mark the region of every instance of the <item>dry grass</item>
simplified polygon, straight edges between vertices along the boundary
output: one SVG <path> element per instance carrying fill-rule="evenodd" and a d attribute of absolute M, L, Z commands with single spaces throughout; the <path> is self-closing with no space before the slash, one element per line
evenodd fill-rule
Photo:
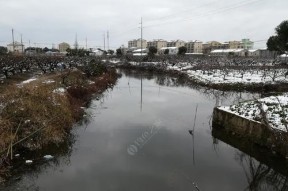
<path fill-rule="evenodd" d="M 66 71 L 53 74 L 55 75 L 44 76 L 28 84 L 25 84 L 20 87 L 15 86 L 11 86 L 4 92 L 0 94 L 0 151 L 2 156 L 9 151 L 8 147 L 20 141 L 16 148 L 24 147 L 31 150 L 38 149 L 50 143 L 58 143 L 63 141 L 70 130 L 73 123 L 81 118 L 83 111 L 80 107 L 88 104 L 94 93 L 99 93 L 104 91 L 108 87 L 116 81 L 117 77 L 115 72 L 108 72 L 100 76 L 101 77 L 88 78 L 79 70 L 70 71 Z M 54 91 L 59 88 L 66 88 L 64 93 Z M 55 82 L 49 83 L 42 83 L 51 79 Z M 65 84 L 62 83 L 64 74 L 65 76 Z"/>
<path fill-rule="evenodd" d="M 70 104 L 65 94 L 53 93 L 53 90 L 56 88 L 55 85 L 47 84 L 34 83 L 32 84 L 27 84 L 21 88 L 15 87 L 15 86 L 6 91 L 5 95 L 0 98 L 0 102 L 5 104 L 1 113 L 0 120 L 0 151 L 5 150 L 11 142 L 16 142 L 30 135 L 39 129 L 43 129 L 41 132 L 34 135 L 29 138 L 29 141 L 25 141 L 22 145 L 31 149 L 36 149 L 50 142 L 50 141 L 55 142 L 60 141 L 71 126 L 73 122 L 72 113 L 69 108 Z M 15 134 L 17 130 L 17 134 Z"/>
<path fill-rule="evenodd" d="M 38 150 L 49 145 L 61 143 L 68 139 L 73 123 L 81 119 L 83 112 L 82 106 L 87 106 L 95 93 L 101 93 L 114 85 L 117 79 L 117 75 L 115 70 L 107 71 L 106 67 L 101 64 L 93 63 L 88 64 L 95 70 L 97 75 L 93 73 L 88 75 L 86 70 L 71 69 L 55 72 L 41 76 L 36 80 L 26 84 L 20 82 L 27 79 L 27 75 L 21 79 L 11 80 L 4 84 L 0 84 L 0 183 L 6 180 L 10 173 L 9 166 L 12 161 L 13 154 L 23 149 L 34 150 Z M 59 89 L 62 91 L 54 91 Z"/>

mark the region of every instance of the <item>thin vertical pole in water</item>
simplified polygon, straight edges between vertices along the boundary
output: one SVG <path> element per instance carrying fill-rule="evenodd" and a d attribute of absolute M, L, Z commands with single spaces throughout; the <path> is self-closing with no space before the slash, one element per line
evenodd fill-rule
<path fill-rule="evenodd" d="M 141 59 L 142 61 L 142 56 L 143 42 L 143 29 L 142 16 L 141 18 L 141 24 L 140 22 L 141 26 Z"/>
<path fill-rule="evenodd" d="M 143 89 L 142 76 L 142 72 L 141 74 L 141 106 L 140 111 L 142 112 L 143 96 Z"/>
<path fill-rule="evenodd" d="M 142 16 L 141 19 L 141 24 L 140 22 L 141 26 L 141 51 L 140 66 L 142 62 L 142 56 L 143 42 L 143 29 L 142 20 Z M 143 96 L 143 90 L 142 75 L 142 70 L 141 72 L 141 104 L 140 111 L 142 112 L 143 97 L 142 94 Z"/>
<path fill-rule="evenodd" d="M 195 144 L 194 146 L 195 141 L 194 143 L 195 128 L 196 121 L 198 108 L 198 104 L 197 103 L 196 108 L 194 120 L 193 131 L 192 137 L 193 145 L 193 163 L 195 166 Z"/>

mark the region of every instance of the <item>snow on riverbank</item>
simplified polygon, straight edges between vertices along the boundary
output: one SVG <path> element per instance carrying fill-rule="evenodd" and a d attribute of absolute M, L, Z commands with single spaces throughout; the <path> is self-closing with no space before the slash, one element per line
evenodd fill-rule
<path fill-rule="evenodd" d="M 236 70 L 213 70 L 209 71 L 199 70 L 188 70 L 187 73 L 189 76 L 195 79 L 205 83 L 218 84 L 226 84 L 241 83 L 245 84 L 258 83 L 267 83 L 271 84 L 281 82 L 287 83 L 288 82 L 288 78 L 285 77 L 286 70 L 282 69 L 277 69 L 269 71 L 263 70 L 250 70 L 246 71 Z"/>
<path fill-rule="evenodd" d="M 22 81 L 21 85 L 22 84 L 27 84 L 33 81 L 37 80 L 37 78 L 33 78 L 35 77 L 28 79 L 29 80 Z"/>
<path fill-rule="evenodd" d="M 250 84 L 264 83 L 268 84 L 283 83 L 288 83 L 288 78 L 286 78 L 287 69 L 275 69 L 267 70 L 269 69 L 257 70 L 238 70 L 228 69 L 222 68 L 224 69 L 191 70 L 192 66 L 186 63 L 179 63 L 173 66 L 168 64 L 167 69 L 172 70 L 180 71 L 187 74 L 192 78 L 200 82 L 212 84 L 237 84 L 235 83 Z"/>
<path fill-rule="evenodd" d="M 221 110 L 223 110 L 237 115 L 245 118 L 259 122 L 263 121 L 263 113 L 268 122 L 269 126 L 277 130 L 288 132 L 288 115 L 287 117 L 288 109 L 288 94 L 283 94 L 285 95 L 277 96 L 272 96 L 252 101 L 243 102 L 236 105 L 227 106 L 223 106 L 217 107 Z"/>

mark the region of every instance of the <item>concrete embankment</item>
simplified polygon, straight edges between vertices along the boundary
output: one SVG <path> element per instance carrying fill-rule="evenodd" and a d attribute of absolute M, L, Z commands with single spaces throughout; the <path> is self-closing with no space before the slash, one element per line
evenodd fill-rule
<path fill-rule="evenodd" d="M 231 136 L 240 138 L 266 148 L 272 152 L 277 154 L 288 159 L 288 134 L 285 132 L 273 129 L 270 128 L 262 123 L 251 120 L 245 118 L 226 111 L 224 111 L 218 108 L 214 108 L 213 115 L 213 128 L 225 131 L 225 133 L 230 134 Z"/>

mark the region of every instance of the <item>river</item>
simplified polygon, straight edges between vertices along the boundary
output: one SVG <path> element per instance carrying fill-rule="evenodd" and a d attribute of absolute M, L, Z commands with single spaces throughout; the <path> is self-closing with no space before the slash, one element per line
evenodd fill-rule
<path fill-rule="evenodd" d="M 279 186 L 279 181 L 285 180 L 286 177 L 237 149 L 213 137 L 211 123 L 213 108 L 218 104 L 230 105 L 244 99 L 251 99 L 259 94 L 224 92 L 185 85 L 181 79 L 148 73 L 141 73 L 134 71 L 119 71 L 122 75 L 113 89 L 107 91 L 101 96 L 94 99 L 86 110 L 87 115 L 82 123 L 75 125 L 73 132 L 73 141 L 60 152 L 46 151 L 45 154 L 52 154 L 55 158 L 51 160 L 39 162 L 41 164 L 26 165 L 25 172 L 20 173 L 17 177 L 9 181 L 3 190 L 78 191 L 104 191 L 121 190 L 125 191 L 170 190 L 185 191 L 190 190 L 213 191 L 258 190 L 277 190 Z M 36 161 L 35 157 L 30 155 L 30 159 Z M 276 181 L 269 180 L 276 177 Z"/>

